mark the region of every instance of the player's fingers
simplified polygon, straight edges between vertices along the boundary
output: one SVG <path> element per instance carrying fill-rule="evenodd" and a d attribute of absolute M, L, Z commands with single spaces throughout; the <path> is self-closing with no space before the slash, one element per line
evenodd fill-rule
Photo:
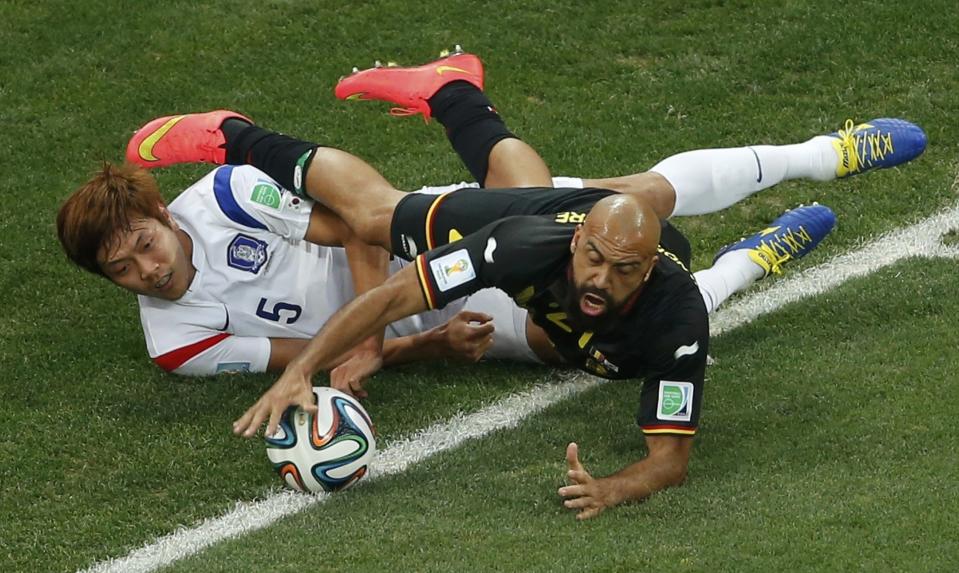
<path fill-rule="evenodd" d="M 576 519 L 580 521 L 592 518 L 598 515 L 603 511 L 603 507 L 592 507 L 582 511 L 577 514 Z"/>
<path fill-rule="evenodd" d="M 310 391 L 304 393 L 297 399 L 296 404 L 298 406 L 308 413 L 314 414 L 318 412 L 318 409 L 314 401 L 314 395 L 311 387 Z M 286 406 L 278 410 L 281 415 L 285 411 L 286 407 Z"/>
<path fill-rule="evenodd" d="M 493 320 L 492 316 L 485 313 L 478 312 L 467 310 L 463 310 L 458 313 L 461 318 L 467 322 L 474 322 L 487 323 Z"/>
<path fill-rule="evenodd" d="M 580 485 L 572 485 L 568 486 L 563 486 L 558 489 L 558 494 L 563 497 L 579 497 L 585 495 L 585 490 L 584 486 Z"/>
<path fill-rule="evenodd" d="M 563 503 L 566 508 L 573 509 L 582 509 L 592 507 L 594 500 L 590 497 L 584 496 L 582 497 L 566 499 Z"/>
<path fill-rule="evenodd" d="M 247 427 L 252 417 L 253 413 L 253 408 L 249 408 L 241 417 L 234 421 L 233 426 L 233 432 L 238 435 L 242 433 Z"/>
<path fill-rule="evenodd" d="M 276 433 L 279 423 L 281 416 L 285 409 L 279 408 L 274 407 L 270 413 L 270 415 L 266 430 L 265 437 L 272 437 Z"/>
<path fill-rule="evenodd" d="M 567 477 L 572 483 L 579 484 L 584 484 L 592 480 L 590 474 L 585 471 L 577 470 L 571 470 L 567 472 Z"/>
<path fill-rule="evenodd" d="M 263 423 L 268 413 L 268 409 L 258 404 L 255 408 L 254 413 L 249 423 L 243 432 L 243 436 L 247 438 L 253 437 L 258 429 Z"/>
<path fill-rule="evenodd" d="M 472 333 L 477 336 L 485 336 L 489 335 L 494 332 L 495 328 L 494 324 L 491 322 L 487 322 L 480 324 L 472 325 Z"/>
<path fill-rule="evenodd" d="M 368 393 L 364 390 L 361 382 L 357 380 L 353 380 L 350 385 L 351 389 L 351 394 L 357 398 L 362 399 L 368 397 Z"/>
<path fill-rule="evenodd" d="M 243 415 L 234 425 L 234 433 L 238 435 L 243 435 L 247 438 L 246 434 L 250 427 L 254 426 L 256 417 L 263 403 L 263 398 L 261 397 L 254 405 L 247 409 Z"/>
<path fill-rule="evenodd" d="M 575 442 L 571 442 L 568 446 L 566 452 L 566 460 L 568 467 L 571 471 L 583 471 L 583 467 L 579 460 L 578 453 L 578 446 Z"/>
<path fill-rule="evenodd" d="M 476 360 L 478 360 L 493 346 L 494 340 L 493 336 L 489 334 L 480 344 L 478 350 L 479 351 Z"/>

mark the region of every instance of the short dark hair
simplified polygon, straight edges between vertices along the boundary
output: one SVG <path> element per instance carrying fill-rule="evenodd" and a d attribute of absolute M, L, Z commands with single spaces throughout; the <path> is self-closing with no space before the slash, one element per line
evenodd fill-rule
<path fill-rule="evenodd" d="M 104 247 L 111 248 L 110 242 L 116 240 L 119 231 L 131 231 L 131 221 L 141 218 L 155 218 L 167 227 L 171 226 L 163 212 L 164 203 L 155 180 L 145 169 L 129 163 L 118 166 L 105 161 L 100 171 L 96 172 L 90 180 L 70 195 L 61 207 L 57 217 L 58 237 L 69 259 L 78 266 L 94 274 L 105 275 L 97 259 L 97 253 Z"/>

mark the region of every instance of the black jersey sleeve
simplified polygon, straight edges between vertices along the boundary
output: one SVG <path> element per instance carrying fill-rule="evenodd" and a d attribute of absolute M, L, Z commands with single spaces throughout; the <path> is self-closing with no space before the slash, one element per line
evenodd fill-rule
<path fill-rule="evenodd" d="M 487 287 L 496 287 L 512 296 L 523 288 L 552 273 L 569 256 L 569 241 L 572 235 L 568 226 L 555 224 L 551 219 L 538 216 L 517 216 L 502 219 L 489 224 L 459 240 L 418 255 L 414 261 L 423 295 L 429 309 L 441 308 L 452 301 Z"/>
<path fill-rule="evenodd" d="M 645 435 L 671 434 L 676 435 L 694 435 L 698 426 L 702 403 L 709 338 L 708 317 L 699 299 L 688 301 L 674 316 L 674 320 L 667 331 L 658 336 L 654 344 L 655 367 L 649 372 L 643 384 L 637 421 Z"/>

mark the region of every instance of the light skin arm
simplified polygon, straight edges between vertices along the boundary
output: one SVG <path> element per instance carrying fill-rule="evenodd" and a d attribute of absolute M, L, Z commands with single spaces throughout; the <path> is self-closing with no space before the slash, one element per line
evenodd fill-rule
<path fill-rule="evenodd" d="M 446 323 L 425 332 L 384 341 L 383 362 L 387 366 L 417 361 L 444 358 L 450 358 L 472 362 L 479 361 L 493 343 L 494 325 L 490 316 L 480 313 L 465 310 L 460 312 Z M 359 396 L 366 395 L 362 388 L 363 381 L 376 372 L 368 369 L 368 362 L 358 362 L 354 360 L 347 360 L 332 370 L 330 376 L 330 381 L 333 388 Z"/>
<path fill-rule="evenodd" d="M 565 498 L 564 506 L 577 512 L 576 519 L 583 520 L 597 516 L 606 509 L 628 501 L 637 501 L 668 487 L 678 485 L 685 479 L 693 440 L 691 436 L 660 435 L 646 437 L 648 456 L 609 476 L 594 478 L 584 468 L 579 459 L 578 445 L 574 442 L 568 445 L 566 455 L 567 475 L 570 485 L 559 488 L 558 493 Z"/>
<path fill-rule="evenodd" d="M 342 246 L 346 252 L 355 293 L 362 294 L 383 283 L 389 275 L 389 255 L 382 248 L 364 243 L 343 220 L 328 208 L 316 202 L 311 210 L 310 221 L 304 239 L 315 244 L 331 246 Z M 383 363 L 383 344 L 384 332 L 380 330 L 358 344 L 348 359 L 372 374 L 379 370 Z"/>
<path fill-rule="evenodd" d="M 442 358 L 452 358 L 475 362 L 481 358 L 492 344 L 494 328 L 491 317 L 486 314 L 463 310 L 446 323 L 424 332 L 398 338 L 385 340 L 383 348 L 383 366 L 391 366 L 423 360 Z M 283 370 L 310 342 L 306 339 L 271 338 L 271 353 L 268 365 L 270 371 Z M 339 364 L 345 363 L 346 357 L 340 357 Z"/>
<path fill-rule="evenodd" d="M 290 361 L 280 379 L 232 425 L 235 434 L 252 437 L 263 422 L 268 420 L 267 435 L 272 435 L 275 431 L 280 417 L 287 407 L 295 404 L 312 413 L 317 412 L 312 400 L 312 376 L 320 370 L 331 368 L 338 357 L 364 339 L 380 331 L 393 321 L 427 310 L 427 306 L 422 294 L 414 265 L 410 265 L 388 279 L 385 283 L 359 296 L 336 313 L 295 359 Z"/>

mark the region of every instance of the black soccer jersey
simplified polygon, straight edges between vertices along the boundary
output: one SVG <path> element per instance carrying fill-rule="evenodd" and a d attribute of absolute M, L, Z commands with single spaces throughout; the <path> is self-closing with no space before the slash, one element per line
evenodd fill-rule
<path fill-rule="evenodd" d="M 521 215 L 556 215 L 557 220 L 575 224 L 582 223 L 592 206 L 601 199 L 617 193 L 611 190 L 592 188 L 529 188 L 487 189 L 465 188 L 441 195 L 410 193 L 401 200 L 395 209 L 391 225 L 392 253 L 411 261 L 417 254 L 457 240 L 480 229 L 490 223 L 507 217 Z"/>
<path fill-rule="evenodd" d="M 417 256 L 415 263 L 428 308 L 439 308 L 456 299 L 487 287 L 500 288 L 528 310 L 534 322 L 546 331 L 557 351 L 572 365 L 607 379 L 645 378 L 637 420 L 646 434 L 694 434 L 699 418 L 708 345 L 708 319 L 702 297 L 688 268 L 689 244 L 669 223 L 664 224 L 659 260 L 642 292 L 618 320 L 613 328 L 601 333 L 577 331 L 568 321 L 562 305 L 567 290 L 571 237 L 591 204 L 580 210 L 571 208 L 547 215 L 509 217 L 494 221 L 454 241 Z M 451 228 L 468 228 L 466 217 L 450 221 Z"/>

